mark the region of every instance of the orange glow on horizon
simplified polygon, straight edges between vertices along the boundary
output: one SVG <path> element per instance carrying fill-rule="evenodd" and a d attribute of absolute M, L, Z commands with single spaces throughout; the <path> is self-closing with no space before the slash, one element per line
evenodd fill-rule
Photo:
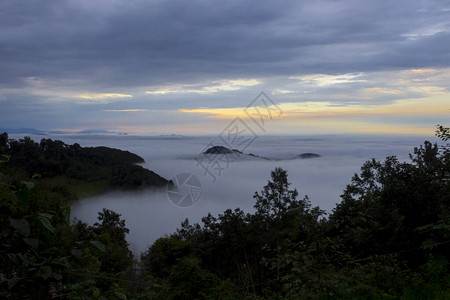
<path fill-rule="evenodd" d="M 407 99 L 397 100 L 390 104 L 375 105 L 353 104 L 344 104 L 341 106 L 336 106 L 334 103 L 325 101 L 313 102 L 282 103 L 277 106 L 281 108 L 285 117 L 299 116 L 304 117 L 348 116 L 381 115 L 442 115 L 449 114 L 450 94 L 446 94 L 424 98 Z M 205 114 L 208 118 L 223 119 L 233 119 L 236 117 L 245 118 L 249 118 L 245 112 L 243 107 L 238 107 L 234 108 L 218 108 L 180 109 L 179 111 L 184 113 Z M 258 107 L 261 112 L 267 111 L 267 107 Z"/>
<path fill-rule="evenodd" d="M 432 135 L 436 129 L 413 124 L 387 124 L 380 121 L 370 121 L 369 117 L 396 116 L 420 116 L 424 115 L 435 116 L 450 115 L 450 94 L 442 94 L 435 96 L 420 98 L 396 100 L 389 104 L 375 105 L 353 104 L 338 106 L 334 103 L 325 101 L 315 102 L 281 103 L 277 105 L 283 112 L 283 116 L 279 118 L 275 117 L 271 120 L 273 129 L 281 125 L 289 131 L 293 131 L 297 128 L 308 129 L 313 132 L 322 131 L 331 131 L 370 133 L 395 134 L 407 134 Z M 237 117 L 244 119 L 249 119 L 249 117 L 245 112 L 243 107 L 236 108 L 217 108 L 211 109 L 205 108 L 193 109 L 189 110 L 185 109 L 180 109 L 180 113 L 200 114 L 210 119 L 220 120 L 233 119 Z M 267 112 L 267 108 L 259 107 L 259 109 L 262 113 Z M 367 121 L 358 121 L 366 119 L 367 117 Z"/>

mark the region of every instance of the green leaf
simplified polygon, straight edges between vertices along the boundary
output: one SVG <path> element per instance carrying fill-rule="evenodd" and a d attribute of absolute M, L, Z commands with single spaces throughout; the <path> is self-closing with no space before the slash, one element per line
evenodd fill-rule
<path fill-rule="evenodd" d="M 12 227 L 16 229 L 20 232 L 25 235 L 28 235 L 30 232 L 30 226 L 27 220 L 23 219 L 16 219 L 10 218 L 10 223 Z"/>
<path fill-rule="evenodd" d="M 71 254 L 75 257 L 80 259 L 82 256 L 83 252 L 81 250 L 77 249 L 73 249 L 72 251 L 71 249 Z"/>
<path fill-rule="evenodd" d="M 95 240 L 89 242 L 98 249 L 103 252 L 105 251 L 105 247 L 104 244 L 99 241 L 93 241 Z"/>
<path fill-rule="evenodd" d="M 27 189 L 30 190 L 33 188 L 34 188 L 35 184 L 33 182 L 27 181 L 23 181 L 20 183 L 24 184 Z"/>
<path fill-rule="evenodd" d="M 22 260 L 23 266 L 28 267 L 29 263 L 29 261 L 28 257 L 26 253 L 20 253 L 19 252 L 18 257 Z"/>
<path fill-rule="evenodd" d="M 20 280 L 20 279 L 15 273 L 14 277 L 10 278 L 8 281 L 8 288 L 11 290 Z"/>
<path fill-rule="evenodd" d="M 37 249 L 39 245 L 39 243 L 38 239 L 34 238 L 23 238 L 24 242 L 26 243 L 34 249 Z"/>
<path fill-rule="evenodd" d="M 61 258 L 57 258 L 52 261 L 53 264 L 59 265 L 65 267 L 66 269 L 70 269 L 71 266 L 69 262 L 67 257 L 59 257 Z"/>
<path fill-rule="evenodd" d="M 51 214 L 43 213 L 39 213 L 38 215 L 44 218 L 51 220 L 53 216 Z"/>
<path fill-rule="evenodd" d="M 426 250 L 432 250 L 436 245 L 436 241 L 432 240 L 429 239 L 429 240 L 424 241 L 422 244 L 423 249 Z"/>
<path fill-rule="evenodd" d="M 53 276 L 56 280 L 60 281 L 62 280 L 62 276 L 60 270 L 59 272 L 55 272 L 54 271 Z"/>
<path fill-rule="evenodd" d="M 55 229 L 54 228 L 50 222 L 51 221 L 47 218 L 43 216 L 39 216 L 38 218 L 42 225 L 48 230 L 53 233 L 54 233 Z"/>
<path fill-rule="evenodd" d="M 126 300 L 127 300 L 127 296 L 124 294 L 120 292 L 116 291 L 114 291 L 115 297 L 116 295 L 119 299 Z"/>
<path fill-rule="evenodd" d="M 14 264 L 17 264 L 19 262 L 16 254 L 11 253 L 7 255 L 9 256 L 8 257 L 10 261 Z"/>
<path fill-rule="evenodd" d="M 39 267 L 38 274 L 45 280 L 49 278 L 51 276 L 52 272 L 51 268 L 48 266 L 42 266 L 40 269 Z"/>

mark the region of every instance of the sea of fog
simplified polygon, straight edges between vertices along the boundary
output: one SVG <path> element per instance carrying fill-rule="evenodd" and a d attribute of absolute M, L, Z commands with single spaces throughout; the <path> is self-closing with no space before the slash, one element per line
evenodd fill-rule
<path fill-rule="evenodd" d="M 82 199 L 72 206 L 72 216 L 91 224 L 97 221 L 98 212 L 105 208 L 118 212 L 126 221 L 126 225 L 130 230 L 128 241 L 134 253 L 138 254 L 145 250 L 152 242 L 163 235 L 173 233 L 183 220 L 187 218 L 192 222 L 200 222 L 201 218 L 209 213 L 216 215 L 229 208 L 240 208 L 247 212 L 253 211 L 255 191 L 260 191 L 270 178 L 270 171 L 277 167 L 281 167 L 287 170 L 292 187 L 299 191 L 299 198 L 307 194 L 313 205 L 331 211 L 340 200 L 340 196 L 354 173 L 358 172 L 362 164 L 370 158 L 383 159 L 388 156 L 395 155 L 402 160 L 408 160 L 408 154 L 413 152 L 413 148 L 427 139 L 435 142 L 435 137 L 401 136 L 364 136 L 360 135 L 346 136 L 266 136 L 257 138 L 244 152 L 275 159 L 282 159 L 309 152 L 320 154 L 319 158 L 288 160 L 267 160 L 259 159 L 233 161 L 218 177 L 217 171 L 215 180 L 193 159 L 209 145 L 223 145 L 218 137 L 146 136 L 87 135 L 61 135 L 49 137 L 62 140 L 69 144 L 78 143 L 82 146 L 106 146 L 130 151 L 139 155 L 145 159 L 143 166 L 170 180 L 179 173 L 192 173 L 200 180 L 202 191 L 200 200 L 193 206 L 186 208 L 179 208 L 170 202 L 166 191 L 111 192 L 103 195 Z M 44 136 L 31 136 L 38 142 Z"/>

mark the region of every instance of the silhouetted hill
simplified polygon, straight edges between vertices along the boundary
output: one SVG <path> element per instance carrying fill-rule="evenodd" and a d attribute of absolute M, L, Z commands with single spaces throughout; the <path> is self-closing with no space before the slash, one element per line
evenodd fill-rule
<path fill-rule="evenodd" d="M 206 150 L 203 154 L 244 154 L 240 151 L 235 149 L 230 149 L 223 146 L 213 146 Z"/>
<path fill-rule="evenodd" d="M 240 151 L 236 149 L 232 149 L 222 146 L 212 146 L 202 153 L 205 154 L 231 154 L 238 155 L 240 158 L 245 159 L 245 158 L 254 159 L 274 160 L 278 161 L 283 160 L 304 159 L 308 159 L 320 157 L 320 155 L 315 153 L 303 153 L 299 155 L 292 157 L 282 158 L 278 158 L 274 159 L 261 156 L 251 153 L 247 154 Z"/>
<path fill-rule="evenodd" d="M 302 154 L 295 156 L 294 159 L 307 159 L 320 157 L 320 155 L 315 153 L 302 153 Z"/>
<path fill-rule="evenodd" d="M 22 134 L 41 135 L 46 135 L 46 132 L 43 131 L 38 129 L 32 128 L 8 128 L 0 127 L 0 132 L 7 132 L 10 134 Z"/>
<path fill-rule="evenodd" d="M 0 136 L 0 154 L 5 154 L 9 156 L 9 161 L 10 165 L 25 172 L 30 176 L 38 175 L 43 178 L 50 178 L 58 176 L 65 176 L 72 179 L 91 182 L 106 182 L 109 188 L 119 187 L 124 188 L 155 187 L 165 186 L 168 182 L 167 180 L 155 173 L 136 164 L 145 162 L 143 158 L 131 152 L 105 147 L 82 147 L 78 144 L 68 145 L 61 141 L 49 139 L 42 139 L 40 143 L 36 143 L 29 136 L 19 140 L 8 139 L 8 135 L 5 133 Z"/>
<path fill-rule="evenodd" d="M 101 130 L 92 129 L 88 130 L 84 130 L 77 132 L 80 134 L 116 134 L 117 132 L 105 130 Z"/>

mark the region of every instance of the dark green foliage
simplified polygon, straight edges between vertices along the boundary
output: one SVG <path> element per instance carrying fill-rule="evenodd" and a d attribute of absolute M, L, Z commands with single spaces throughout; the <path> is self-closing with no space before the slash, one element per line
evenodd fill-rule
<path fill-rule="evenodd" d="M 122 222 L 109 222 L 107 226 L 98 224 L 91 228 L 84 224 L 79 222 L 73 226 L 70 225 L 70 206 L 66 197 L 68 193 L 62 188 L 49 189 L 33 182 L 22 174 L 17 172 L 6 164 L 1 164 L 0 169 L 0 223 L 1 227 L 0 262 L 0 298 L 23 299 L 48 299 L 49 291 L 57 295 L 65 294 L 71 299 L 85 299 L 117 292 L 113 285 L 118 278 L 116 273 L 101 272 L 109 266 L 104 262 L 109 253 L 107 249 L 117 249 L 119 245 L 126 249 L 126 253 L 114 258 L 122 258 L 114 261 L 117 266 L 121 262 L 120 271 L 129 266 L 129 253 L 125 239 L 126 228 Z M 111 233 L 114 237 L 105 249 L 101 249 L 104 245 L 100 240 L 105 238 L 104 232 Z M 120 231 L 124 234 L 112 234 Z M 125 264 L 125 255 L 128 260 Z M 106 219 L 104 214 L 101 218 Z"/>
<path fill-rule="evenodd" d="M 138 165 L 122 165 L 120 166 L 115 166 L 113 167 L 111 176 L 109 180 L 110 185 L 114 187 L 127 188 L 136 188 L 146 186 L 155 186 L 157 187 L 166 186 L 168 182 L 157 174 L 142 167 Z"/>
<path fill-rule="evenodd" d="M 143 264 L 145 271 L 156 277 L 164 277 L 168 276 L 172 267 L 174 266 L 178 259 L 183 258 L 189 255 L 190 251 L 189 244 L 185 241 L 178 239 L 171 238 L 165 237 L 167 238 L 161 238 L 154 242 L 147 252 L 142 255 L 141 260 Z"/>
<path fill-rule="evenodd" d="M 254 196 L 256 200 L 255 208 L 258 214 L 266 218 L 280 218 L 290 209 L 292 209 L 295 202 L 300 209 L 303 209 L 304 203 L 296 203 L 296 199 L 299 193 L 295 190 L 289 190 L 289 185 L 286 171 L 280 168 L 277 168 L 271 172 L 272 181 L 269 181 L 260 194 L 256 192 Z"/>
<path fill-rule="evenodd" d="M 129 231 L 125 226 L 125 221 L 120 219 L 120 215 L 110 210 L 104 209 L 99 214 L 98 219 L 102 223 L 95 223 L 91 229 L 96 237 L 105 244 L 104 253 L 100 258 L 101 267 L 100 271 L 107 273 L 118 274 L 127 270 L 131 266 L 132 260 L 132 255 L 125 238 Z"/>
<path fill-rule="evenodd" d="M 168 282 L 172 288 L 169 297 L 172 299 L 188 300 L 193 299 L 204 298 L 215 299 L 211 296 L 215 294 L 215 288 L 219 287 L 221 281 L 215 276 L 201 268 L 199 259 L 188 257 L 178 260 L 176 264 L 171 269 L 171 271 L 168 277 Z"/>
<path fill-rule="evenodd" d="M 330 218 L 330 224 L 334 227 L 331 231 L 340 236 L 353 255 L 362 257 L 375 254 L 380 254 L 420 247 L 423 241 L 423 237 L 417 234 L 417 228 L 429 224 L 433 224 L 448 216 L 449 211 L 450 197 L 448 183 L 449 166 L 440 154 L 439 147 L 426 141 L 424 145 L 416 149 L 411 157 L 412 163 L 401 163 L 394 157 L 388 157 L 384 163 L 373 160 L 366 162 L 361 170 L 361 174 L 353 177 L 352 184 L 348 185 L 342 197 L 343 201 L 338 205 Z M 421 252 L 404 254 L 412 264 L 422 263 L 424 258 Z"/>
<path fill-rule="evenodd" d="M 42 155 L 35 151 L 37 145 L 29 139 L 23 139 L 24 148 L 12 142 L 16 150 L 23 154 L 23 156 L 8 152 L 12 155 L 1 154 L 0 162 L 0 298 L 15 299 L 49 299 L 49 294 L 72 299 L 126 299 L 125 293 L 121 287 L 122 277 L 131 267 L 132 259 L 125 236 L 129 232 L 119 214 L 106 210 L 99 213 L 99 222 L 91 226 L 78 221 L 70 225 L 70 203 L 77 198 L 63 186 L 50 186 L 30 177 L 26 169 L 34 164 L 22 168 L 20 161 L 33 155 Z M 37 172 L 48 170 L 37 163 Z M 58 148 L 62 143 L 51 144 Z M 7 151 L 11 151 L 8 145 Z"/>
<path fill-rule="evenodd" d="M 10 165 L 15 168 L 24 171 L 30 176 L 37 174 L 43 178 L 49 178 L 60 175 L 64 175 L 71 178 L 92 182 L 106 180 L 112 188 L 160 187 L 165 185 L 169 182 L 157 174 L 153 172 L 135 164 L 144 162 L 143 158 L 127 151 L 105 147 L 82 147 L 78 144 L 68 145 L 61 141 L 48 139 L 42 139 L 39 144 L 35 142 L 28 137 L 23 138 L 18 141 L 9 139 L 7 134 L 3 133 L 0 137 L 0 153 L 6 155 L 10 155 Z"/>
<path fill-rule="evenodd" d="M 5 132 L 0 135 L 0 154 L 5 153 L 6 153 L 8 146 L 8 134 Z"/>

